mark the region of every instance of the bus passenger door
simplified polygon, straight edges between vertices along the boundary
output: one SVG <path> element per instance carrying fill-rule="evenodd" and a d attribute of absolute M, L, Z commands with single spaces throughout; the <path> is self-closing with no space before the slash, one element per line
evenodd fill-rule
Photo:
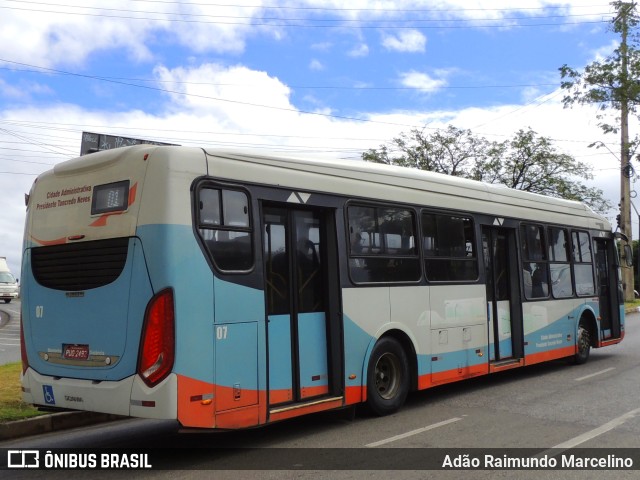
<path fill-rule="evenodd" d="M 333 274 L 337 275 L 337 267 L 329 269 L 329 263 L 337 261 L 336 243 L 332 215 L 326 211 L 263 206 L 263 238 L 267 316 L 269 406 L 303 401 L 332 393 L 334 377 L 331 372 L 331 351 L 336 351 L 338 326 L 332 319 L 336 318 L 331 306 L 339 296 L 337 279 L 331 280 Z"/>
<path fill-rule="evenodd" d="M 594 239 L 594 243 L 596 270 L 596 274 L 598 286 L 600 326 L 601 331 L 600 338 L 605 340 L 621 337 L 621 330 L 618 293 L 618 285 L 616 272 L 615 251 L 613 247 L 613 241 L 609 239 Z"/>
<path fill-rule="evenodd" d="M 517 268 L 517 255 L 515 239 L 515 231 L 511 229 L 487 227 L 482 228 L 482 236 L 486 277 L 490 362 L 494 363 L 512 359 L 516 360 L 522 357 L 522 311 L 520 307 Z"/>

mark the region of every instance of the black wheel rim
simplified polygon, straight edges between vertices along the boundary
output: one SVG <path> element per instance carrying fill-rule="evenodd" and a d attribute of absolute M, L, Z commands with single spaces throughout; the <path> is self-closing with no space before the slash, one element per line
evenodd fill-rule
<path fill-rule="evenodd" d="M 376 390 L 381 398 L 388 400 L 395 398 L 400 387 L 402 373 L 401 372 L 400 362 L 397 356 L 391 353 L 384 353 L 377 361 L 375 365 L 375 382 Z"/>

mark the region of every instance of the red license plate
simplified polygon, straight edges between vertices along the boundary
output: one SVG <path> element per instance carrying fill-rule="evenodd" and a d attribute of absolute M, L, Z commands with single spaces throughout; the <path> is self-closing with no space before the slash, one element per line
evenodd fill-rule
<path fill-rule="evenodd" d="M 68 359 L 80 360 L 84 360 L 88 359 L 89 355 L 89 346 L 84 344 L 64 344 L 63 347 L 63 358 Z"/>

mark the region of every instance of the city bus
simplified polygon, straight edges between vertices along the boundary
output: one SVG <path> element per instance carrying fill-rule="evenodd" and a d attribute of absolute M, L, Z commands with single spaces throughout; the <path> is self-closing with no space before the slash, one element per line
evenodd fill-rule
<path fill-rule="evenodd" d="M 419 170 L 355 161 L 289 157 L 261 152 L 141 145 L 93 153 L 61 163 L 38 177 L 28 195 L 22 267 L 22 385 L 24 401 L 37 405 L 157 419 L 175 419 L 184 428 L 236 429 L 263 425 L 315 412 L 366 404 L 375 415 L 387 415 L 399 409 L 410 392 L 557 359 L 587 362 L 591 349 L 621 343 L 625 329 L 619 254 L 610 224 L 583 204 Z"/>

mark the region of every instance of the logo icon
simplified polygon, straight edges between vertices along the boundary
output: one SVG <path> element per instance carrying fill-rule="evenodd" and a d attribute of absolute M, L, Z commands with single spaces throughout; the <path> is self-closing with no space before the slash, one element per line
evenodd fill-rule
<path fill-rule="evenodd" d="M 43 385 L 43 389 L 44 399 L 45 403 L 49 405 L 55 405 L 55 400 L 53 391 L 53 387 L 50 385 Z"/>
<path fill-rule="evenodd" d="M 8 450 L 8 468 L 39 468 L 39 450 Z"/>

